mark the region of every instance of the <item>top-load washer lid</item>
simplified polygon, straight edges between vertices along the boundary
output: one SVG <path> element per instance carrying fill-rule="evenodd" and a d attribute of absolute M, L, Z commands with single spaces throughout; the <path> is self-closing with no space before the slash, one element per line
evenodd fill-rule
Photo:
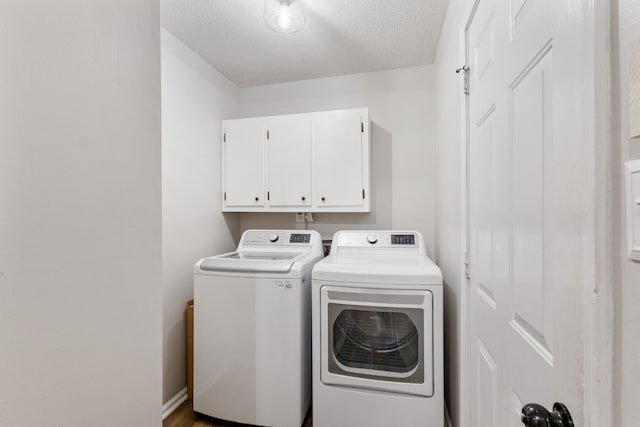
<path fill-rule="evenodd" d="M 308 269 L 323 256 L 322 240 L 320 235 L 317 231 L 307 230 L 248 230 L 243 233 L 236 251 L 202 259 L 194 267 L 194 274 L 203 274 L 219 272 L 254 273 L 273 273 L 290 274 Z"/>
<path fill-rule="evenodd" d="M 305 253 L 260 252 L 248 251 L 246 252 L 234 252 L 204 259 L 200 264 L 200 269 L 208 271 L 252 272 L 285 273 L 290 271 L 294 263 L 304 256 Z"/>

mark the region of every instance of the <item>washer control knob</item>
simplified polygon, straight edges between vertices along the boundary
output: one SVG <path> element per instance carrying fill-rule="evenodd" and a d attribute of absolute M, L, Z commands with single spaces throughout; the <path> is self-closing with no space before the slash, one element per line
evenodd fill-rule
<path fill-rule="evenodd" d="M 279 237 L 278 234 L 274 233 L 269 235 L 269 239 L 271 242 L 275 242 L 278 241 Z"/>
<path fill-rule="evenodd" d="M 378 242 L 377 236 L 373 235 L 368 235 L 367 237 L 367 241 L 371 244 L 374 244 Z"/>

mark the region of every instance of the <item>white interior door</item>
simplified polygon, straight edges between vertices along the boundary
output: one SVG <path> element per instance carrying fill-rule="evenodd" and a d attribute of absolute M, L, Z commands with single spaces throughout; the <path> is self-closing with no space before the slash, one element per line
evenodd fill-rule
<path fill-rule="evenodd" d="M 582 372 L 582 315 L 584 260 L 584 234 L 589 226 L 584 208 L 586 149 L 581 144 L 579 118 L 582 100 L 573 83 L 579 58 L 582 33 L 571 26 L 572 20 L 580 18 L 579 1 L 535 0 L 479 0 L 466 29 L 469 73 L 469 168 L 470 262 L 471 268 L 470 313 L 471 423 L 477 427 L 522 426 L 520 414 L 523 404 L 536 401 L 551 410 L 554 402 L 563 402 L 570 408 L 576 425 L 582 425 L 583 405 Z"/>

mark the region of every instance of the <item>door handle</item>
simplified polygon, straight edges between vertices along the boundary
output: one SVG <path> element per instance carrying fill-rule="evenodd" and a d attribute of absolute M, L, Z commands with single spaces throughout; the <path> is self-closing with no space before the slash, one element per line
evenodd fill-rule
<path fill-rule="evenodd" d="M 568 408 L 562 403 L 556 402 L 553 406 L 553 411 L 549 412 L 544 406 L 534 403 L 530 403 L 523 406 L 521 416 L 521 420 L 524 425 L 528 427 L 574 427 L 574 424 Z"/>

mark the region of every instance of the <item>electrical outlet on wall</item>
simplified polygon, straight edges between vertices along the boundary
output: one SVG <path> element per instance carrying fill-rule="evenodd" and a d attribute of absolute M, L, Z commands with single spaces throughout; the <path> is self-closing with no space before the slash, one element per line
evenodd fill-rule
<path fill-rule="evenodd" d="M 640 159 L 631 161 L 625 163 L 627 211 L 627 236 L 628 258 L 636 261 L 640 261 Z"/>
<path fill-rule="evenodd" d="M 305 217 L 304 219 L 305 214 L 301 212 L 297 212 L 299 213 L 296 213 L 296 218 L 295 222 L 298 223 L 304 223 L 305 221 Z"/>

